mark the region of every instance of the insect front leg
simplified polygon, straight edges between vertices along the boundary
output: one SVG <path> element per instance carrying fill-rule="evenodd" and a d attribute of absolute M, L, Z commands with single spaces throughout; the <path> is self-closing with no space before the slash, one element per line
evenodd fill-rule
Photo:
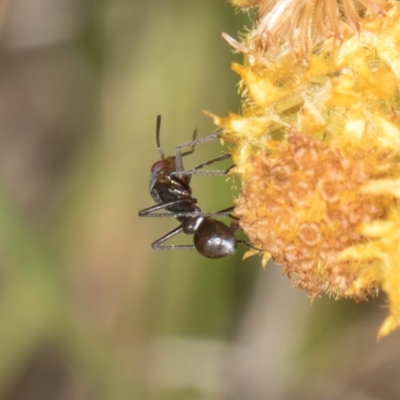
<path fill-rule="evenodd" d="M 222 133 L 222 130 L 208 136 L 190 141 L 191 142 L 186 142 L 176 147 L 175 151 L 176 167 L 176 172 L 179 177 L 182 174 L 183 170 L 182 156 L 181 149 L 187 147 L 192 147 L 192 148 L 198 144 L 200 144 L 212 141 L 219 139 Z M 186 154 L 188 153 L 184 153 L 182 154 Z"/>
<path fill-rule="evenodd" d="M 233 165 L 228 168 L 229 169 L 223 170 L 204 170 L 203 168 L 206 166 L 211 165 L 217 162 L 219 162 L 231 157 L 230 153 L 225 153 L 225 154 L 203 163 L 195 167 L 185 171 L 182 171 L 181 175 L 193 175 L 222 176 L 227 175 L 230 170 L 235 166 Z"/>

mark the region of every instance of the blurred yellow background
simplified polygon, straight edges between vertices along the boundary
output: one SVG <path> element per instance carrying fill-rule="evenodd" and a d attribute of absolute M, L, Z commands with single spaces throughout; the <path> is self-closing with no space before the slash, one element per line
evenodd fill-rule
<path fill-rule="evenodd" d="M 138 211 L 153 204 L 148 189 L 150 166 L 159 158 L 155 141 L 156 115 L 162 114 L 161 142 L 165 155 L 172 155 L 176 145 L 189 140 L 195 127 L 201 137 L 216 130 L 202 109 L 221 115 L 238 111 L 237 76 L 229 70 L 231 60 L 240 61 L 220 36 L 223 31 L 235 36 L 250 23 L 247 15 L 237 14 L 225 0 L 184 1 L 180 0 L 139 1 L 17 0 L 1 2 L 0 144 L 0 399 L 14 400 L 159 399 L 400 399 L 398 331 L 378 344 L 374 338 L 385 313 L 383 297 L 361 304 L 324 298 L 310 306 L 305 294 L 289 288 L 288 281 L 273 264 L 262 270 L 259 256 L 242 262 L 243 248 L 234 256 L 216 260 L 205 259 L 193 251 L 153 252 L 150 243 L 177 225 L 175 220 L 138 218 Z M 231 206 L 235 195 L 232 182 L 222 177 L 193 177 L 193 192 L 203 210 L 212 211 Z M 215 142 L 198 146 L 194 155 L 184 159 L 188 168 L 223 153 L 221 145 Z M 172 243 L 190 243 L 191 238 L 179 234 Z"/>

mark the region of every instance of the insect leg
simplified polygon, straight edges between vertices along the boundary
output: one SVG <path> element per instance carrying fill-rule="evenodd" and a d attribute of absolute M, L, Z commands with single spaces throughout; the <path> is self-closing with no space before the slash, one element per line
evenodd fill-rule
<path fill-rule="evenodd" d="M 194 148 L 195 145 L 212 141 L 217 139 L 220 138 L 221 134 L 222 134 L 222 130 L 208 136 L 190 141 L 191 142 L 186 142 L 176 147 L 175 151 L 176 163 L 176 171 L 179 176 L 183 171 L 182 155 L 181 150 L 182 148 L 189 147 Z"/>
<path fill-rule="evenodd" d="M 219 211 L 214 214 L 224 216 L 226 216 L 224 215 L 231 216 L 230 212 L 234 210 L 235 207 L 233 206 L 226 208 Z M 236 219 L 236 217 L 232 216 L 232 218 Z"/>
<path fill-rule="evenodd" d="M 236 220 L 238 218 L 232 215 L 231 212 L 234 208 L 233 206 L 228 208 L 214 212 L 204 212 L 200 211 L 192 212 L 174 212 L 174 216 L 177 217 L 184 217 L 194 216 L 207 217 L 205 218 L 212 217 L 229 217 Z"/>
<path fill-rule="evenodd" d="M 212 164 L 226 159 L 230 157 L 231 157 L 230 153 L 226 153 L 213 159 L 203 163 L 191 169 L 192 170 L 196 170 L 200 169 L 204 167 Z"/>
<path fill-rule="evenodd" d="M 248 242 L 242 239 L 237 239 L 237 243 L 239 244 L 243 244 L 247 246 L 252 249 L 262 252 L 262 249 L 260 249 L 254 246 Z M 240 228 L 239 223 L 236 221 L 239 219 L 233 216 L 231 217 L 235 219 L 235 220 L 231 225 L 230 227 L 232 231 L 233 232 L 234 232 Z"/>
<path fill-rule="evenodd" d="M 262 252 L 262 249 L 256 247 L 246 241 L 241 239 L 237 239 L 237 243 L 239 244 L 243 244 L 247 246 L 252 249 L 256 250 L 260 252 Z"/>
<path fill-rule="evenodd" d="M 167 233 L 163 236 L 152 243 L 152 248 L 156 250 L 190 250 L 195 249 L 195 245 L 161 245 L 162 243 L 176 235 L 182 232 L 183 228 L 181 224 L 178 227 L 174 229 Z"/>
<path fill-rule="evenodd" d="M 197 129 L 195 129 L 193 133 L 192 140 L 192 144 L 194 141 L 194 144 L 190 146 L 191 148 L 191 149 L 183 153 L 181 153 L 181 157 L 192 154 L 194 152 L 196 144 L 197 144 L 196 139 L 197 133 Z"/>
<path fill-rule="evenodd" d="M 163 213 L 156 213 L 154 212 L 162 209 L 164 209 L 167 207 L 172 206 L 183 203 L 189 203 L 193 204 L 193 199 L 187 200 L 189 199 L 179 199 L 167 203 L 157 204 L 154 205 L 139 211 L 138 215 L 141 217 L 169 217 L 167 216 L 175 217 L 175 213 L 171 212 Z"/>
<path fill-rule="evenodd" d="M 232 156 L 228 153 L 227 153 L 208 161 L 201 164 L 195 167 L 185 171 L 182 171 L 181 175 L 210 175 L 217 176 L 226 175 L 233 166 L 230 167 L 226 170 L 203 170 L 202 168 L 217 162 L 222 161 Z"/>

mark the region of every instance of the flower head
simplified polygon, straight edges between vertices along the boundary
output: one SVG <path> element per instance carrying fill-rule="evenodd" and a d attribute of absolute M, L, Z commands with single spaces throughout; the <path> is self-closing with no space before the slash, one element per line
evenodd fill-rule
<path fill-rule="evenodd" d="M 400 3 L 381 0 L 313 0 L 235 0 L 233 4 L 245 8 L 258 7 L 259 13 L 253 29 L 242 43 L 226 36 L 230 43 L 245 54 L 245 65 L 233 64 L 232 68 L 241 76 L 242 114 L 231 114 L 225 119 L 213 115 L 215 123 L 224 128 L 224 139 L 233 143 L 234 172 L 241 178 L 243 185 L 235 212 L 243 229 L 254 245 L 264 250 L 264 263 L 270 256 L 282 266 L 294 285 L 306 290 L 312 299 L 324 292 L 340 297 L 351 297 L 357 300 L 364 299 L 382 289 L 388 294 L 390 315 L 379 332 L 383 335 L 400 325 L 400 254 L 397 246 L 400 235 L 400 171 L 399 167 L 400 127 Z"/>
<path fill-rule="evenodd" d="M 383 0 L 339 0 L 233 0 L 232 4 L 245 9 L 258 8 L 258 15 L 254 29 L 249 35 L 248 40 L 254 47 L 266 52 L 272 48 L 272 51 L 289 45 L 291 50 L 307 58 L 310 50 L 310 44 L 314 45 L 331 38 L 341 41 L 347 32 L 353 33 L 360 30 L 360 25 L 363 21 L 373 18 L 377 15 L 385 15 L 390 7 L 390 2 Z"/>

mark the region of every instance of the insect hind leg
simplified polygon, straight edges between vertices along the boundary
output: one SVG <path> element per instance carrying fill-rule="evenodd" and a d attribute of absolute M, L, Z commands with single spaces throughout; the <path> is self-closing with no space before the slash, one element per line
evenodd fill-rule
<path fill-rule="evenodd" d="M 162 243 L 184 231 L 182 225 L 180 225 L 176 228 L 175 228 L 164 235 L 163 236 L 152 243 L 152 248 L 155 250 L 191 250 L 195 249 L 195 245 L 162 245 Z"/>

